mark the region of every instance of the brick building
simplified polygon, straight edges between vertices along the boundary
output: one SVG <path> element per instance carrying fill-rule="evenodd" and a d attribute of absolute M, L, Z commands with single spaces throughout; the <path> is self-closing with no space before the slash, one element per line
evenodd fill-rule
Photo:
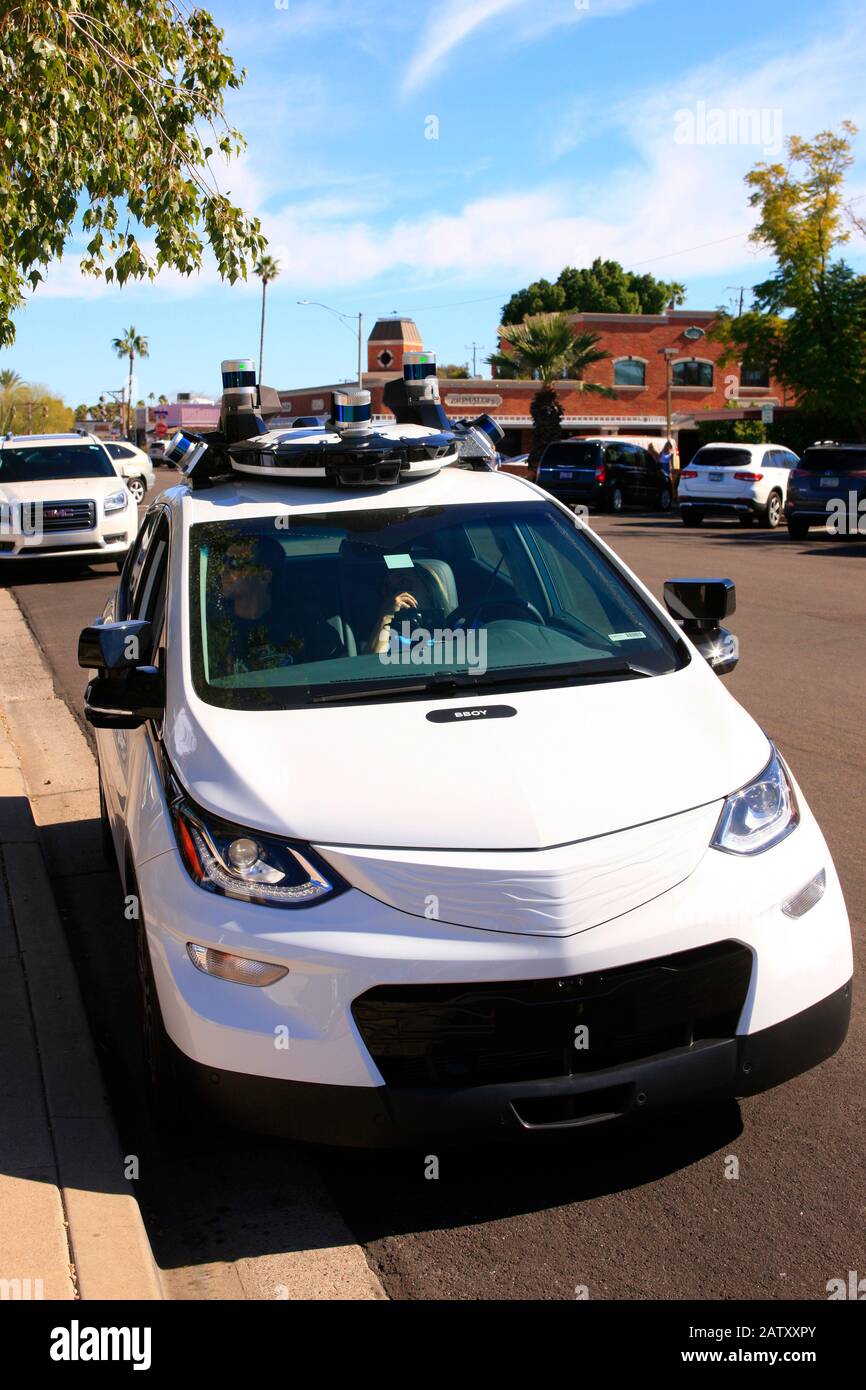
<path fill-rule="evenodd" d="M 691 431 L 703 413 L 734 407 L 786 403 L 780 388 L 760 371 L 720 365 L 721 345 L 708 341 L 707 334 L 717 315 L 711 311 L 675 310 L 657 315 L 634 315 L 582 313 L 571 315 L 575 331 L 591 331 L 609 357 L 587 369 L 586 381 L 612 388 L 613 397 L 588 394 L 579 382 L 563 378 L 556 387 L 564 412 L 562 424 L 565 435 L 594 433 L 666 435 L 666 369 L 670 360 L 672 434 Z M 447 413 L 457 418 L 486 412 L 498 420 L 506 432 L 503 451 L 510 455 L 529 451 L 532 429 L 530 405 L 539 384 L 535 381 L 495 378 L 441 379 L 440 392 Z M 363 385 L 371 391 L 373 417 L 390 418 L 381 398 L 386 382 L 402 372 L 403 353 L 425 347 L 419 331 L 411 317 L 379 318 L 369 336 Z M 330 392 L 345 386 L 345 382 L 279 392 L 287 415 L 322 415 L 330 412 Z"/>

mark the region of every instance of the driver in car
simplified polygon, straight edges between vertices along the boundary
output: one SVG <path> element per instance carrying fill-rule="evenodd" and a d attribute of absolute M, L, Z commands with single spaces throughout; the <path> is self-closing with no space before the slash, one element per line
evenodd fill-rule
<path fill-rule="evenodd" d="M 426 616 L 434 613 L 444 618 L 448 610 L 448 598 L 439 576 L 434 572 L 415 566 L 410 572 L 405 569 L 387 571 L 383 582 L 381 606 L 364 649 L 367 653 L 380 654 L 388 651 L 392 624 L 401 612 L 410 620 L 418 609 L 423 609 Z"/>

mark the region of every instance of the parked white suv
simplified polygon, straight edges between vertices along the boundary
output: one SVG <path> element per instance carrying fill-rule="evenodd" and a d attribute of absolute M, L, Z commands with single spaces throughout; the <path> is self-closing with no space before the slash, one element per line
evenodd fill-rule
<path fill-rule="evenodd" d="M 105 441 L 105 447 L 113 460 L 122 476 L 126 479 L 129 492 L 136 504 L 140 504 L 154 484 L 154 467 L 152 461 L 143 450 L 128 442 Z"/>
<path fill-rule="evenodd" d="M 737 514 L 741 525 L 748 526 L 755 520 L 773 530 L 783 522 L 790 470 L 798 466 L 798 456 L 784 447 L 774 444 L 722 443 L 704 444 L 679 476 L 678 497 L 682 521 L 687 526 L 699 526 L 707 514 Z"/>
<path fill-rule="evenodd" d="M 85 561 L 114 560 L 120 570 L 138 527 L 137 509 L 125 483 L 102 443 L 94 436 L 81 433 L 11 436 L 0 437 L 0 560 L 23 563 L 46 557 L 76 558 Z"/>

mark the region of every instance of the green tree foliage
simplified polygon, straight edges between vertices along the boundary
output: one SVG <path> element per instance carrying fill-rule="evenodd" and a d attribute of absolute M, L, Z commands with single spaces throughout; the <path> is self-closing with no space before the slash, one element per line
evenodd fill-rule
<path fill-rule="evenodd" d="M 519 324 L 529 315 L 553 312 L 593 312 L 658 314 L 670 303 L 681 303 L 685 297 L 685 287 L 676 282 L 663 282 L 648 274 L 640 275 L 626 271 L 618 262 L 596 258 L 589 268 L 565 267 L 554 282 L 542 278 L 512 295 L 502 311 L 501 325 Z"/>
<path fill-rule="evenodd" d="M 453 363 L 448 363 L 437 366 L 437 373 L 440 378 L 455 379 L 468 379 L 470 374 L 467 366 Z"/>
<path fill-rule="evenodd" d="M 824 130 L 811 141 L 789 136 L 787 164 L 758 164 L 746 177 L 751 203 L 761 214 L 751 240 L 775 253 L 776 273 L 754 288 L 754 307 L 740 317 L 720 316 L 711 336 L 725 344 L 724 363 L 745 360 L 766 365 L 771 375 L 794 394 L 804 416 L 819 430 L 850 432 L 862 438 L 866 420 L 866 277 L 857 274 L 833 252 L 849 239 L 844 200 L 844 175 L 852 163 L 851 140 L 857 128 L 845 121 L 842 134 Z"/>
<path fill-rule="evenodd" d="M 610 356 L 607 352 L 598 348 L 599 336 L 589 333 L 573 334 L 570 321 L 566 314 L 541 314 L 509 329 L 507 336 L 503 333 L 502 344 L 510 350 L 511 359 L 522 376 L 537 376 L 541 385 L 531 404 L 534 432 L 528 463 L 536 464 L 547 444 L 561 438 L 561 420 L 563 411 L 553 384 L 566 373 L 568 378 L 580 382 L 580 389 L 593 394 L 608 396 L 615 394 L 609 388 L 582 381 L 583 375 L 588 367 Z"/>
<path fill-rule="evenodd" d="M 13 313 L 23 301 L 25 287 L 36 288 L 46 266 L 63 252 L 79 211 L 88 241 L 82 269 L 116 283 L 154 275 L 165 265 L 188 275 L 201 266 L 205 245 L 210 245 L 221 275 L 233 283 L 266 248 L 257 219 L 249 219 L 220 192 L 209 162 L 217 153 L 230 160 L 243 146 L 242 137 L 224 120 L 223 93 L 239 87 L 244 77 L 221 47 L 223 34 L 207 11 L 159 0 L 3 0 L 0 13 L 0 344 L 14 339 Z M 139 240 L 142 230 L 156 248 L 148 255 Z"/>
<path fill-rule="evenodd" d="M 27 433 L 52 433 L 68 431 L 73 427 L 74 415 L 61 398 L 55 395 L 44 385 L 22 385 L 9 388 L 0 387 L 0 432 Z"/>

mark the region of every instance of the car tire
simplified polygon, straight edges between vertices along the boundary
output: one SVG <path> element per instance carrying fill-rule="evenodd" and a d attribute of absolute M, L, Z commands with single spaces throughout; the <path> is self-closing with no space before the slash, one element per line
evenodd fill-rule
<path fill-rule="evenodd" d="M 684 525 L 688 527 L 695 527 L 699 526 L 703 523 L 704 517 L 703 512 L 698 509 L 692 508 L 685 508 L 681 510 L 681 518 Z"/>
<path fill-rule="evenodd" d="M 770 494 L 767 505 L 761 515 L 761 525 L 769 529 L 777 529 L 782 521 L 784 513 L 782 497 L 776 490 Z"/>
<path fill-rule="evenodd" d="M 804 540 L 808 534 L 809 528 L 809 524 L 801 519 L 794 517 L 787 518 L 787 528 L 789 536 L 793 539 L 798 540 Z"/>
<path fill-rule="evenodd" d="M 127 485 L 127 490 L 137 506 L 142 503 L 146 495 L 147 487 L 145 480 L 141 477 L 133 477 L 128 480 Z"/>
<path fill-rule="evenodd" d="M 663 487 L 660 491 L 658 499 L 658 507 L 661 512 L 666 513 L 670 512 L 672 504 L 672 493 L 670 487 Z"/>
<path fill-rule="evenodd" d="M 611 512 L 618 515 L 624 511 L 625 501 L 624 493 L 621 487 L 617 485 L 612 488 L 609 494 L 608 505 Z"/>
<path fill-rule="evenodd" d="M 178 1132 L 188 1127 L 191 1117 L 190 1096 L 183 1096 L 175 1064 L 174 1047 L 163 1022 L 147 940 L 147 935 L 139 897 L 136 930 L 136 970 L 138 989 L 138 1018 L 141 1040 L 146 1102 L 150 1116 L 157 1129 Z M 137 886 L 132 879 L 129 886 L 137 893 Z"/>

